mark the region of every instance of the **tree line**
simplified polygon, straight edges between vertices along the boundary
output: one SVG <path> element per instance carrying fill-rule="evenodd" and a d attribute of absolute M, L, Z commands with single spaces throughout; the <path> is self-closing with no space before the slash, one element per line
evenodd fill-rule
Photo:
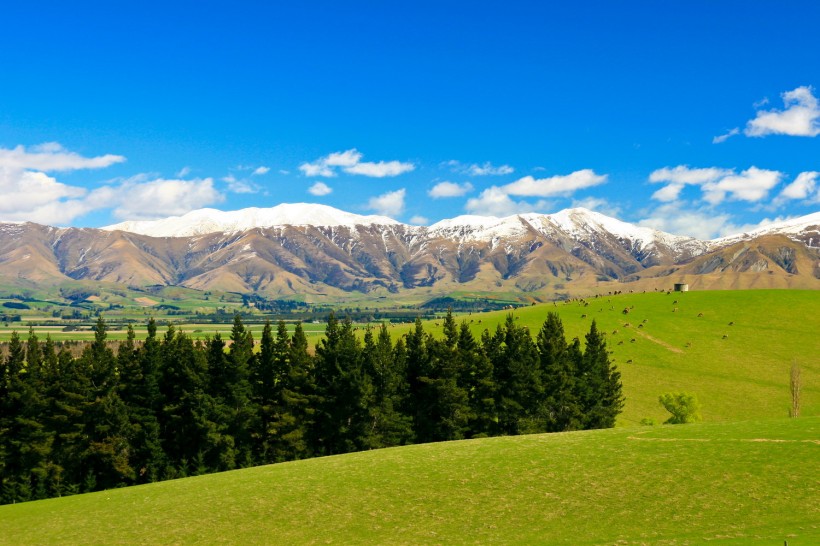
<path fill-rule="evenodd" d="M 42 343 L 31 329 L 25 343 L 13 332 L 0 377 L 0 503 L 9 503 L 85 492 L 270 463 L 407 444 L 504 435 L 612 427 L 624 403 L 619 372 L 610 361 L 604 337 L 593 322 L 582 349 L 579 339 L 567 341 L 559 315 L 550 312 L 535 338 L 511 316 L 494 330 L 475 338 L 465 321 L 459 326 L 449 312 L 444 321 L 444 336 L 434 339 L 417 319 L 411 332 L 394 341 L 386 326 L 367 328 L 361 340 L 349 319 L 340 320 L 330 313 L 323 338 L 312 352 L 300 323 L 290 335 L 284 322 L 266 323 L 258 347 L 239 316 L 235 316 L 229 344 L 218 333 L 202 342 L 169 325 L 161 336 L 153 319 L 148 322 L 146 340 L 137 345 L 132 327 L 115 353 L 106 342 L 106 322 L 100 317 L 95 328 L 95 338 L 76 359 L 65 347 L 58 350 L 49 336 Z"/>

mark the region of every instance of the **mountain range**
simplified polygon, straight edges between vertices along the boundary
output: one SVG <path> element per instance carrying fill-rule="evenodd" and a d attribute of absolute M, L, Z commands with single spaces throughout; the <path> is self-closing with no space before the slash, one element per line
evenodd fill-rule
<path fill-rule="evenodd" d="M 0 223 L 0 283 L 7 288 L 57 287 L 67 283 L 112 283 L 134 287 L 158 285 L 247 293 L 256 292 L 271 297 L 303 296 L 309 300 L 357 293 L 378 296 L 410 292 L 419 298 L 458 292 L 507 292 L 538 299 L 561 295 L 624 290 L 667 289 L 675 282 L 688 282 L 693 289 L 740 288 L 820 288 L 820 212 L 771 225 L 754 231 L 706 241 L 637 226 L 580 207 L 551 214 L 521 214 L 503 218 L 462 216 L 426 226 L 411 226 L 383 216 L 362 216 L 317 204 L 284 204 L 271 208 L 257 208 L 228 212 L 205 208 L 177 217 L 153 221 L 132 221 L 101 228 L 60 228 L 30 223 Z"/>

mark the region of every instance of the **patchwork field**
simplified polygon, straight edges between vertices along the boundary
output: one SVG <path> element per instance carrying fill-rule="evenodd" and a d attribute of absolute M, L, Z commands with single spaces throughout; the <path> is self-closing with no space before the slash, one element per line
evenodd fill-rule
<path fill-rule="evenodd" d="M 63 498 L 0 507 L 0 544 L 147 544 L 274 543 L 278 544 L 353 543 L 397 544 L 444 543 L 636 544 L 818 544 L 820 532 L 820 417 L 635 428 L 485 439 L 403 447 L 294 462 Z"/>

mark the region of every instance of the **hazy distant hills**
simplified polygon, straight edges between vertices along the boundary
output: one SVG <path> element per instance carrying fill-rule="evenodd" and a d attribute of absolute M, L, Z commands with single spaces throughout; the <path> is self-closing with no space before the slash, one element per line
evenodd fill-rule
<path fill-rule="evenodd" d="M 354 292 L 377 295 L 414 291 L 420 295 L 446 294 L 455 291 L 505 291 L 538 297 L 602 290 L 667 288 L 674 282 L 688 281 L 694 288 L 737 288 L 768 287 L 820 288 L 820 212 L 755 231 L 710 241 L 678 236 L 623 222 L 582 208 L 570 209 L 549 215 L 524 214 L 503 218 L 463 216 L 425 227 L 405 225 L 383 216 L 360 216 L 321 205 L 295 204 L 227 212 L 204 209 L 179 217 L 149 222 L 127 222 L 102 229 L 58 228 L 29 223 L 0 223 L 0 281 L 4 286 L 51 287 L 74 281 L 107 282 L 130 286 L 175 285 L 196 289 L 262 293 L 271 297 L 337 295 Z"/>

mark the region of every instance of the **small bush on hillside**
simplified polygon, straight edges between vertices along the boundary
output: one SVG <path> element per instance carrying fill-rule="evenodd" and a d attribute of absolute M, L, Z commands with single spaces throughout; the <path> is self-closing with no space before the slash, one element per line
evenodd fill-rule
<path fill-rule="evenodd" d="M 673 415 L 664 423 L 666 424 L 680 424 L 696 422 L 701 420 L 700 409 L 700 404 L 695 394 L 694 393 L 665 393 L 659 397 L 660 404 Z"/>

